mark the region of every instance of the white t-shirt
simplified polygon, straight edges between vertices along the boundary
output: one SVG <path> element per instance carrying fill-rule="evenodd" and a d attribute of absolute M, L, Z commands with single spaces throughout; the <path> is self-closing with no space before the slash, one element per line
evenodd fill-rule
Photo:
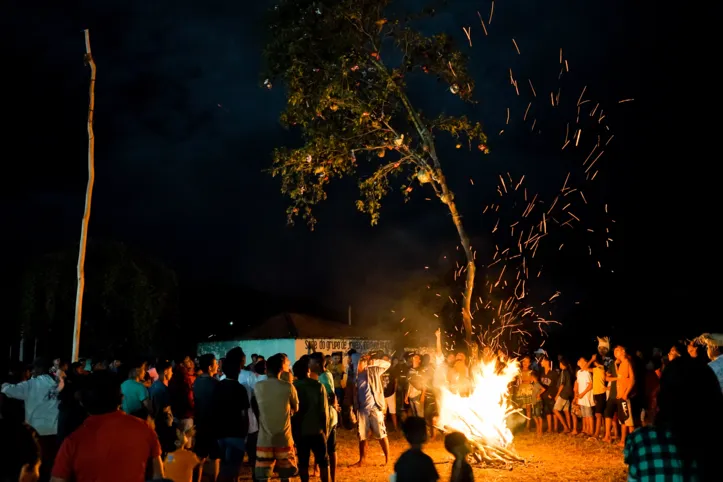
<path fill-rule="evenodd" d="M 592 376 L 590 372 L 581 370 L 578 370 L 577 375 L 576 373 L 577 379 L 578 394 L 580 394 L 586 390 L 592 383 Z M 580 406 L 591 407 L 593 406 L 593 398 L 592 389 L 590 389 L 583 397 L 579 399 L 578 403 Z"/>
<path fill-rule="evenodd" d="M 249 404 L 254 394 L 255 385 L 259 381 L 258 376 L 253 372 L 243 369 L 240 373 L 238 379 L 239 383 L 246 389 L 249 400 Z M 249 418 L 249 433 L 253 433 L 258 432 L 259 428 L 258 421 L 252 409 L 248 410 Z"/>

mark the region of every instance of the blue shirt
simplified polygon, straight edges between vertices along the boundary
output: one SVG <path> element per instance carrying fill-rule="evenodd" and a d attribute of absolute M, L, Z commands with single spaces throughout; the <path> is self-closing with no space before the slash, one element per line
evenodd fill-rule
<path fill-rule="evenodd" d="M 122 405 L 122 410 L 126 413 L 135 415 L 143 409 L 143 402 L 149 398 L 148 391 L 144 385 L 134 380 L 128 379 L 121 384 L 121 391 L 123 396 Z"/>
<path fill-rule="evenodd" d="M 366 371 L 357 374 L 357 386 L 358 392 L 359 410 L 365 413 L 370 413 L 375 408 L 376 404 L 370 387 L 368 381 L 368 375 Z"/>

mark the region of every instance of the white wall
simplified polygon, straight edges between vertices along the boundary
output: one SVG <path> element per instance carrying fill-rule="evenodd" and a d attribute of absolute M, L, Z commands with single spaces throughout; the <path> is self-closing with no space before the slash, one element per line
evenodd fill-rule
<path fill-rule="evenodd" d="M 373 350 L 381 350 L 390 354 L 392 342 L 388 340 L 371 340 L 349 339 L 299 339 L 295 340 L 297 357 L 317 351 L 321 352 L 325 355 L 330 355 L 334 352 L 340 351 L 345 354 L 349 349 L 354 348 L 360 353 L 364 353 Z"/>
<path fill-rule="evenodd" d="M 232 348 L 239 346 L 242 348 L 247 358 L 247 363 L 251 362 L 251 354 L 255 353 L 263 356 L 267 359 L 271 356 L 278 353 L 286 353 L 293 362 L 304 353 L 297 354 L 296 349 L 296 340 L 292 339 L 265 339 L 263 340 L 249 340 L 219 341 L 203 342 L 199 343 L 197 347 L 198 355 L 209 353 L 213 353 L 217 358 L 225 357 L 226 353 Z"/>

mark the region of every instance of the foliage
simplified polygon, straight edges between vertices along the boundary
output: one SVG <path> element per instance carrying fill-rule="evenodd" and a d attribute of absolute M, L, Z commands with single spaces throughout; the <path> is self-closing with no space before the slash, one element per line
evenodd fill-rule
<path fill-rule="evenodd" d="M 275 151 L 271 173 L 281 178 L 282 190 L 292 200 L 287 212 L 290 223 L 299 215 L 313 228 L 316 221 L 312 208 L 327 197 L 327 187 L 332 180 L 346 176 L 356 176 L 361 196 L 357 204 L 359 210 L 370 215 L 372 224 L 379 222 L 381 201 L 392 188 L 394 177 L 407 176 L 397 185 L 406 196 L 414 190 L 414 181 L 431 186 L 438 197 L 447 204 L 452 200 L 435 147 L 435 134 L 443 132 L 458 140 L 457 147 L 465 146 L 488 154 L 487 140 L 481 125 L 463 117 L 439 116 L 431 119 L 413 106 L 405 91 L 408 79 L 415 75 L 430 75 L 449 86 L 449 91 L 464 101 L 471 102 L 474 85 L 466 66 L 467 59 L 447 34 L 427 36 L 414 29 L 417 22 L 434 11 L 424 11 L 420 14 L 403 16 L 390 15 L 389 0 L 280 0 L 270 13 L 270 39 L 265 54 L 267 65 L 265 85 L 270 88 L 279 80 L 289 91 L 286 109 L 281 119 L 285 125 L 300 128 L 304 145 L 294 149 L 280 148 Z"/>
<path fill-rule="evenodd" d="M 148 349 L 158 333 L 163 322 L 173 322 L 176 316 L 177 302 L 177 282 L 175 274 L 156 260 L 133 253 L 124 244 L 90 242 L 87 247 L 86 276 L 81 334 L 81 351 L 88 355 L 124 350 L 131 352 L 141 352 Z M 69 349 L 72 335 L 77 285 L 76 269 L 77 261 L 77 247 L 40 257 L 27 269 L 23 278 L 23 289 L 21 313 L 24 333 L 29 336 L 48 337 L 55 350 Z"/>

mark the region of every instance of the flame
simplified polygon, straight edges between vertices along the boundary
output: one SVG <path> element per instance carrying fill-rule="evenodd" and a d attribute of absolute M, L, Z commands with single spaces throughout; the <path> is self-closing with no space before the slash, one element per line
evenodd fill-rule
<path fill-rule="evenodd" d="M 461 396 L 448 380 L 437 380 L 439 412 L 438 426 L 446 431 L 457 431 L 462 433 L 471 441 L 494 447 L 509 448 L 514 436 L 507 425 L 507 418 L 511 414 L 519 411 L 510 401 L 509 387 L 520 372 L 519 362 L 513 359 L 503 362 L 501 370 L 497 357 L 488 358 L 477 362 L 470 368 L 472 381 L 469 390 L 469 396 Z M 447 378 L 444 370 L 437 370 L 441 377 Z M 445 362 L 441 358 L 437 364 Z"/>

